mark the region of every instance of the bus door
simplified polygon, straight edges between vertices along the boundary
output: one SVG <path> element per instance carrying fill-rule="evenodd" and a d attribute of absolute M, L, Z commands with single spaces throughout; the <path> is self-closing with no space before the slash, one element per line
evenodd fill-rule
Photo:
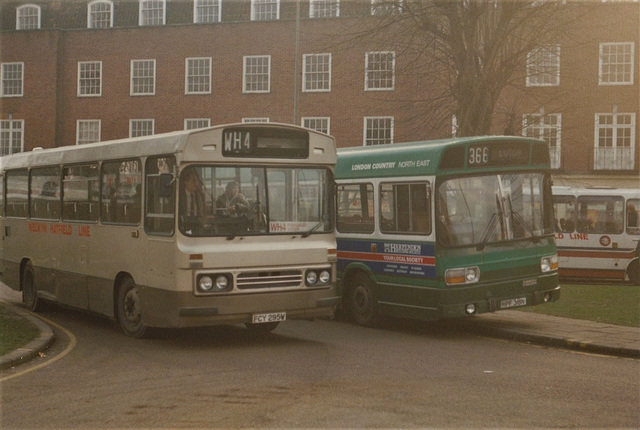
<path fill-rule="evenodd" d="M 145 187 L 146 191 L 145 204 L 145 230 L 147 234 L 148 276 L 150 285 L 163 285 L 175 278 L 175 222 L 176 200 L 176 185 L 177 170 L 174 156 L 149 157 L 146 162 L 145 173 Z"/>

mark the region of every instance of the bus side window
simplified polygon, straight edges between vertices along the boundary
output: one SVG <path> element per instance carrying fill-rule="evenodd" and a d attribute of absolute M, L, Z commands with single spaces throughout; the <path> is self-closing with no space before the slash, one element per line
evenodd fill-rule
<path fill-rule="evenodd" d="M 349 233 L 373 233 L 374 229 L 373 198 L 373 184 L 347 184 L 338 186 L 337 197 L 338 201 L 337 222 L 338 231 Z"/>
<path fill-rule="evenodd" d="M 640 199 L 628 199 L 626 207 L 626 217 L 627 233 L 634 235 L 640 235 L 640 220 L 639 222 L 640 214 Z"/>
<path fill-rule="evenodd" d="M 60 215 L 60 167 L 42 168 L 32 169 L 30 179 L 30 213 L 32 218 L 46 219 L 51 220 L 58 220 Z"/>
<path fill-rule="evenodd" d="M 6 172 L 6 217 L 25 218 L 28 216 L 28 173 L 26 169 L 22 170 L 10 171 Z"/>
<path fill-rule="evenodd" d="M 103 223 L 114 223 L 121 224 L 136 225 L 140 223 L 141 207 L 142 171 L 140 160 L 123 160 L 125 161 L 107 162 L 103 163 L 102 168 L 102 181 L 101 218 Z"/>
<path fill-rule="evenodd" d="M 553 197 L 555 222 L 555 230 L 558 232 L 567 233 L 574 232 L 575 228 L 576 204 L 574 196 L 562 196 L 558 195 Z"/>
<path fill-rule="evenodd" d="M 150 234 L 169 236 L 173 235 L 175 222 L 175 183 L 176 183 L 174 174 L 176 165 L 174 157 L 170 156 L 162 156 L 160 157 L 151 157 L 146 160 L 145 169 L 146 186 L 145 213 L 145 230 Z"/>
<path fill-rule="evenodd" d="M 431 234 L 430 191 L 430 187 L 428 183 L 420 183 L 418 184 L 382 184 L 380 188 L 380 210 L 381 216 L 380 225 L 382 232 L 391 233 Z"/>
<path fill-rule="evenodd" d="M 624 230 L 623 225 L 624 209 L 623 198 L 620 196 L 582 196 L 578 198 L 578 232 L 584 233 L 607 234 L 621 234 Z"/>
<path fill-rule="evenodd" d="M 89 221 L 94 222 L 98 220 L 99 216 L 99 173 L 98 164 L 67 166 L 63 168 L 63 220 L 70 221 Z"/>

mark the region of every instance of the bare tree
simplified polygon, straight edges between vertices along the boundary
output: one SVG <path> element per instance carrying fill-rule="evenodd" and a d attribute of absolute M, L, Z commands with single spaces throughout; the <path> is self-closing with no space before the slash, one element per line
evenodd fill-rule
<path fill-rule="evenodd" d="M 517 82 L 522 86 L 526 72 L 527 54 L 549 43 L 557 43 L 557 38 L 567 30 L 570 15 L 575 19 L 575 10 L 570 10 L 573 4 L 560 0 L 381 0 L 374 3 L 375 26 L 362 31 L 370 37 L 383 37 L 387 42 L 393 40 L 397 48 L 405 53 L 411 52 L 413 60 L 404 65 L 417 73 L 428 74 L 433 87 L 422 100 L 433 119 L 437 118 L 441 121 L 454 115 L 457 121 L 457 135 L 462 136 L 489 134 L 493 123 L 497 104 L 505 89 Z M 510 111 L 506 122 L 514 122 L 515 115 Z"/>

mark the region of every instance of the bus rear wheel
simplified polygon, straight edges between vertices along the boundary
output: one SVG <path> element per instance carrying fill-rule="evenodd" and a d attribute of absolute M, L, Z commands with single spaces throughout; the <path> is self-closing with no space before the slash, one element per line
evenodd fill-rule
<path fill-rule="evenodd" d="M 127 336 L 135 338 L 143 338 L 147 331 L 147 327 L 142 323 L 141 302 L 139 295 L 139 289 L 132 278 L 126 277 L 120 284 L 118 289 L 116 307 L 117 319 L 121 328 Z"/>
<path fill-rule="evenodd" d="M 379 320 L 378 309 L 378 304 L 373 291 L 375 285 L 368 276 L 361 274 L 357 274 L 352 279 L 348 297 L 348 305 L 350 314 L 352 318 L 357 324 L 365 326 L 372 326 Z"/>
<path fill-rule="evenodd" d="M 35 271 L 31 262 L 29 260 L 26 264 L 23 270 L 22 277 L 22 300 L 29 311 L 36 312 L 41 311 L 44 307 L 42 299 L 39 299 L 37 295 L 37 286 L 35 274 Z"/>
<path fill-rule="evenodd" d="M 635 285 L 639 285 L 640 287 L 640 264 L 639 260 L 634 260 L 629 266 L 627 270 L 629 278 L 629 280 Z"/>

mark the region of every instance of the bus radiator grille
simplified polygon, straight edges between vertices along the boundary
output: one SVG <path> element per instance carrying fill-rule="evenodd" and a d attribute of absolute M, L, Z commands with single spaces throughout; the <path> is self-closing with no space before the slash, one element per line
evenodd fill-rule
<path fill-rule="evenodd" d="M 303 276 L 301 271 L 293 270 L 289 271 L 271 271 L 249 272 L 243 272 L 237 276 L 237 289 L 251 289 L 272 288 L 295 287 L 301 286 L 303 282 Z"/>

